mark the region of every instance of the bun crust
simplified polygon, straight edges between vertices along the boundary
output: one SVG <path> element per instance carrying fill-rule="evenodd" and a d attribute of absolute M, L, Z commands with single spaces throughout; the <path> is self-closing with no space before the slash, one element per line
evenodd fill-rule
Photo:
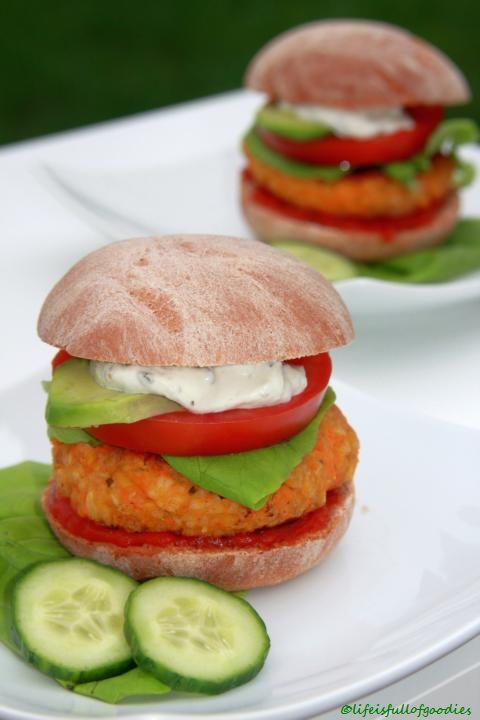
<path fill-rule="evenodd" d="M 279 251 L 252 240 L 206 235 L 171 235 L 161 237 L 133 239 L 113 243 L 88 255 L 77 263 L 53 288 L 42 307 L 38 323 L 38 333 L 45 342 L 65 349 L 74 356 L 111 362 L 149 366 L 170 366 L 203 367 L 215 365 L 254 363 L 313 355 L 349 343 L 354 336 L 349 312 L 332 285 L 305 264 Z"/>
<path fill-rule="evenodd" d="M 401 231 L 387 242 L 377 234 L 360 231 L 345 231 L 311 222 L 290 218 L 262 205 L 255 203 L 252 199 L 252 184 L 247 178 L 241 178 L 241 200 L 243 212 L 247 221 L 260 239 L 268 243 L 274 240 L 295 240 L 320 246 L 356 260 L 382 260 L 415 250 L 440 244 L 454 227 L 457 220 L 459 209 L 459 199 L 456 193 L 452 194 L 440 208 L 431 222 L 420 227 Z"/>
<path fill-rule="evenodd" d="M 317 104 L 348 109 L 378 107 L 422 105 L 453 105 L 467 102 L 470 97 L 468 85 L 463 75 L 447 56 L 430 44 L 401 28 L 379 22 L 344 20 L 336 20 L 311 23 L 289 31 L 274 39 L 258 52 L 248 67 L 245 79 L 246 87 L 266 93 L 271 98 L 299 104 Z"/>
<path fill-rule="evenodd" d="M 323 512 L 321 527 L 317 530 L 293 536 L 291 542 L 278 543 L 267 549 L 252 547 L 233 549 L 212 548 L 208 549 L 163 548 L 149 545 L 123 548 L 112 544 L 91 542 L 75 535 L 63 528 L 51 514 L 49 508 L 49 499 L 53 486 L 51 482 L 44 493 L 42 501 L 43 508 L 51 528 L 61 543 L 75 555 L 92 559 L 117 568 L 138 580 L 161 576 L 178 576 L 197 577 L 232 591 L 236 591 L 277 584 L 302 574 L 317 564 L 336 546 L 348 527 L 354 508 L 354 489 L 352 482 L 328 492 L 326 505 L 319 512 Z"/>

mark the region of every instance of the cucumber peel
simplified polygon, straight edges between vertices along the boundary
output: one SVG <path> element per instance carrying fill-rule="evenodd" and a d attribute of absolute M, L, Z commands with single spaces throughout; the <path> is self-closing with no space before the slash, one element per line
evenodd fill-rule
<path fill-rule="evenodd" d="M 98 680 L 122 673 L 134 666 L 132 655 L 123 631 L 125 606 L 128 596 L 137 586 L 136 582 L 119 571 L 78 557 L 40 563 L 23 571 L 16 580 L 13 589 L 12 607 L 14 639 L 22 654 L 27 660 L 47 675 L 76 683 Z"/>
<path fill-rule="evenodd" d="M 249 603 L 239 597 L 203 581 L 190 578 L 161 577 L 145 582 L 129 596 L 126 609 L 125 633 L 137 664 L 174 690 L 210 694 L 217 694 L 242 684 L 255 677 L 262 668 L 269 650 L 270 642 L 264 622 Z"/>

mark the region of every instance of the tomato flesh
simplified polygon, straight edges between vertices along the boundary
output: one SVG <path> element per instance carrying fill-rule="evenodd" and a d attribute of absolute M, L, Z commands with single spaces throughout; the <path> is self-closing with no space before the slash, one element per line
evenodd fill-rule
<path fill-rule="evenodd" d="M 185 410 L 156 416 L 132 423 L 116 423 L 87 428 L 87 432 L 104 443 L 139 452 L 183 456 L 204 456 L 243 452 L 273 445 L 286 440 L 299 432 L 310 422 L 317 412 L 327 389 L 332 367 L 329 354 L 324 353 L 287 362 L 302 365 L 305 369 L 308 387 L 288 402 L 275 405 L 250 409 L 234 409 L 216 413 L 195 414 Z M 54 361 L 57 365 L 69 358 L 58 353 Z"/>
<path fill-rule="evenodd" d="M 72 358 L 72 357 L 65 349 L 60 349 L 56 354 L 52 360 L 52 371 L 56 370 L 56 367 L 63 363 Z"/>
<path fill-rule="evenodd" d="M 380 135 L 366 139 L 343 138 L 331 135 L 321 139 L 303 142 L 291 140 L 261 128 L 256 128 L 257 133 L 265 145 L 287 157 L 310 164 L 331 165 L 338 165 L 343 162 L 347 162 L 353 167 L 362 167 L 406 160 L 422 150 L 428 138 L 442 120 L 443 108 L 436 106 L 419 106 L 406 108 L 416 124 L 413 128 L 386 135 Z"/>
<path fill-rule="evenodd" d="M 347 231 L 374 233 L 378 235 L 386 242 L 392 240 L 400 231 L 417 228 L 430 223 L 448 198 L 444 198 L 406 216 L 396 217 L 379 217 L 367 218 L 351 216 L 343 216 L 335 215 L 316 210 L 308 210 L 292 205 L 277 197 L 261 186 L 256 184 L 248 170 L 244 170 L 244 177 L 254 185 L 251 196 L 252 201 L 264 207 L 290 218 L 306 222 L 310 222 L 332 227 Z"/>

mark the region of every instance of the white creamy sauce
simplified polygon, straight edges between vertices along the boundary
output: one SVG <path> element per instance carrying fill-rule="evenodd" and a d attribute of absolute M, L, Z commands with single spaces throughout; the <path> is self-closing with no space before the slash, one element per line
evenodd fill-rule
<path fill-rule="evenodd" d="M 295 105 L 280 101 L 279 107 L 289 111 L 301 118 L 322 123 L 329 127 L 336 136 L 364 139 L 374 137 L 378 135 L 390 134 L 400 130 L 410 129 L 414 127 L 414 121 L 401 107 L 377 108 L 355 111 L 346 110 L 322 106 L 310 105 Z"/>
<path fill-rule="evenodd" d="M 199 368 L 169 367 L 147 367 L 90 361 L 90 371 L 95 381 L 104 388 L 127 393 L 158 394 L 178 403 L 193 413 L 220 412 L 234 408 L 252 408 L 277 404 L 288 401 L 306 388 L 307 382 L 304 367 L 279 362 Z"/>

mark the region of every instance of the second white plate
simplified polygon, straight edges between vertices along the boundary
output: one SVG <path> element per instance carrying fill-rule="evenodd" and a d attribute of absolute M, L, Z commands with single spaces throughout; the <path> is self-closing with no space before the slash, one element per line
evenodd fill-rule
<path fill-rule="evenodd" d="M 253 236 L 242 216 L 239 205 L 239 174 L 243 161 L 239 151 L 232 149 L 219 149 L 172 164 L 120 170 L 96 169 L 89 170 L 57 165 L 48 165 L 37 171 L 37 177 L 48 186 L 60 201 L 109 239 L 120 239 L 133 236 L 172 233 L 215 233 L 248 237 Z M 354 314 L 389 314 L 414 310 L 426 310 L 474 298 L 480 296 L 480 271 L 450 282 L 427 285 L 412 285 L 387 282 L 364 278 L 355 278 L 338 283 L 337 288 Z M 479 181 L 464 193 L 464 206 L 468 214 L 480 214 L 477 197 Z M 480 153 L 471 147 L 467 154 L 469 160 L 480 164 Z"/>

